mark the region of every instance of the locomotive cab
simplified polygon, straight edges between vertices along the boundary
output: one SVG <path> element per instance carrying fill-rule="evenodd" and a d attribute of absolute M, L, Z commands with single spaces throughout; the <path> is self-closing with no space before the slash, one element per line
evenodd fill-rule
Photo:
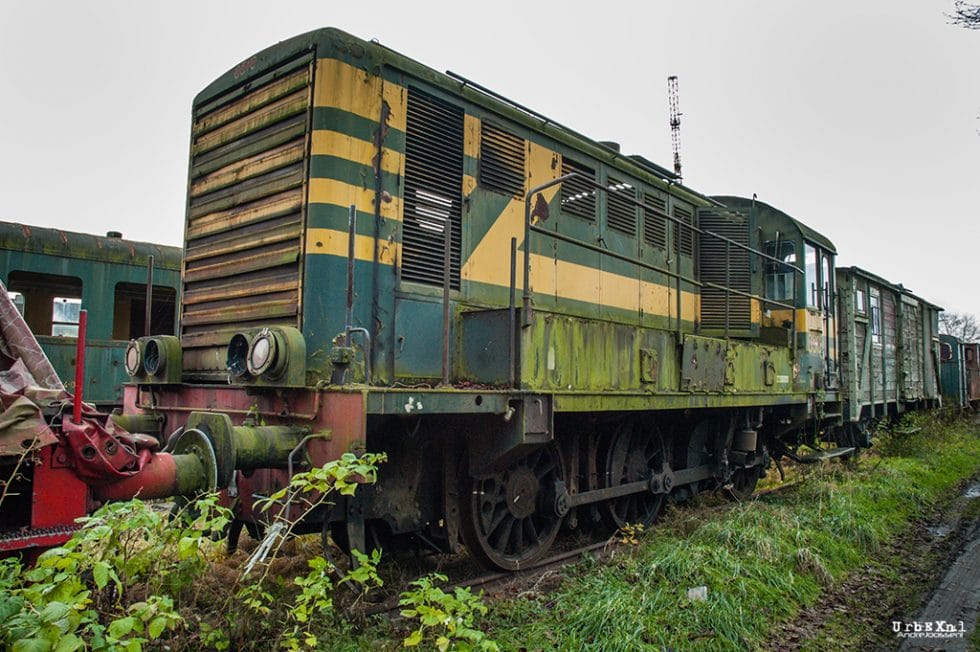
<path fill-rule="evenodd" d="M 834 267 L 835 247 L 829 239 L 783 212 L 761 201 L 740 197 L 720 196 L 715 198 L 730 208 L 749 215 L 751 223 L 756 224 L 754 245 L 767 255 L 754 266 L 761 281 L 765 300 L 760 302 L 761 318 L 760 338 L 764 341 L 792 346 L 795 350 L 794 374 L 796 386 L 805 391 L 834 391 L 838 385 Z"/>

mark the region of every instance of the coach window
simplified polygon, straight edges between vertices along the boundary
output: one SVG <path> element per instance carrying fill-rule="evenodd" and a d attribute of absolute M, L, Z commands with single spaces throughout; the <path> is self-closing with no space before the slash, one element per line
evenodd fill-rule
<path fill-rule="evenodd" d="M 765 259 L 765 286 L 766 298 L 776 301 L 793 301 L 795 284 L 794 282 L 795 274 L 793 267 L 796 263 L 795 243 L 791 241 L 780 240 L 765 242 L 765 253 L 769 256 L 778 260 Z"/>
<path fill-rule="evenodd" d="M 880 296 L 877 289 L 872 288 L 870 292 L 870 317 L 872 333 L 872 340 L 874 344 L 881 344 L 882 339 L 881 335 L 882 331 L 881 324 Z"/>
<path fill-rule="evenodd" d="M 23 314 L 29 328 L 37 335 L 43 336 L 48 335 L 71 337 L 76 337 L 82 296 L 82 283 L 81 278 L 21 271 L 12 271 L 9 276 L 8 291 L 22 294 L 23 300 Z"/>
<path fill-rule="evenodd" d="M 81 299 L 72 297 L 54 297 L 52 304 L 52 318 L 51 335 L 55 336 L 70 337 L 77 337 L 78 333 L 81 305 Z"/>
<path fill-rule="evenodd" d="M 806 306 L 813 308 L 819 308 L 819 288 L 817 252 L 815 248 L 807 242 L 805 245 L 805 270 Z"/>
<path fill-rule="evenodd" d="M 25 299 L 23 294 L 19 292 L 8 292 L 8 296 L 22 317 L 24 314 Z"/>
<path fill-rule="evenodd" d="M 113 339 L 120 340 L 134 339 L 146 335 L 146 284 L 118 283 L 115 290 L 113 321 Z M 175 334 L 176 290 L 170 287 L 154 285 L 152 298 L 151 335 L 171 335 Z"/>
<path fill-rule="evenodd" d="M 859 314 L 865 315 L 867 312 L 865 293 L 864 290 L 860 288 L 855 288 L 855 311 Z"/>
<path fill-rule="evenodd" d="M 942 362 L 947 362 L 953 360 L 953 354 L 951 345 L 947 343 L 941 343 L 940 348 L 940 357 Z"/>

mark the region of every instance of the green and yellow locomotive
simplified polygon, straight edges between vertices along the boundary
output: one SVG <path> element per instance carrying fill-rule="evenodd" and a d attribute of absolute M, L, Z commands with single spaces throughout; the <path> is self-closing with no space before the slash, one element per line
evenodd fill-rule
<path fill-rule="evenodd" d="M 268 516 L 252 510 L 254 501 L 286 485 L 292 472 L 360 449 L 388 454 L 378 482 L 332 508 L 305 514 L 303 528 L 329 532 L 339 544 L 362 548 L 395 537 L 444 550 L 465 546 L 485 564 L 517 570 L 545 554 L 561 525 L 649 523 L 667 497 L 724 485 L 736 496 L 749 494 L 775 454 L 794 454 L 797 446 L 863 421 L 846 410 L 841 387 L 833 243 L 793 218 L 755 199 L 703 196 L 642 156 L 624 155 L 615 144 L 596 142 L 460 77 L 436 72 L 379 45 L 325 28 L 288 40 L 247 59 L 205 89 L 194 101 L 179 338 L 139 338 L 126 353 L 130 384 L 121 425 L 170 437 L 182 491 L 210 488 L 226 492 L 239 523 L 257 534 Z"/>

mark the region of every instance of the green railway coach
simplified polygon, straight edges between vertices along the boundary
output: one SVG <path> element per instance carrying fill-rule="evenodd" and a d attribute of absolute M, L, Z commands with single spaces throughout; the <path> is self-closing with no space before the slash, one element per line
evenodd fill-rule
<path fill-rule="evenodd" d="M 103 407 L 122 405 L 122 385 L 129 380 L 123 362 L 123 355 L 129 340 L 146 335 L 146 286 L 151 256 L 153 261 L 152 333 L 174 335 L 176 327 L 181 252 L 179 248 L 125 240 L 117 233 L 100 236 L 0 221 L 0 278 L 69 391 L 74 391 L 74 370 L 79 311 L 86 308 L 88 315 L 84 399 Z"/>

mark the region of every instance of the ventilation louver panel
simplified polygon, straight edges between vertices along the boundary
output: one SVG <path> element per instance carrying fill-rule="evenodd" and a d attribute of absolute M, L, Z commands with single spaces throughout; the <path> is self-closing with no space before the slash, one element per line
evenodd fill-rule
<path fill-rule="evenodd" d="M 411 281 L 442 286 L 444 273 L 445 230 L 448 225 L 451 242 L 450 269 L 450 284 L 453 289 L 459 289 L 460 263 L 464 117 L 463 110 L 416 89 L 410 89 L 408 94 L 402 244 L 401 279 Z"/>
<path fill-rule="evenodd" d="M 681 222 L 673 222 L 674 234 L 674 253 L 682 256 L 693 257 L 695 246 L 696 235 L 694 231 L 686 226 L 694 224 L 692 211 L 682 206 L 674 206 L 673 211 L 673 217 Z"/>
<path fill-rule="evenodd" d="M 607 221 L 610 228 L 632 236 L 636 235 L 636 207 L 632 202 L 635 201 L 636 191 L 634 187 L 628 183 L 608 178 Z"/>
<path fill-rule="evenodd" d="M 563 157 L 561 172 L 562 176 L 573 173 L 577 173 L 583 176 L 575 177 L 561 184 L 561 210 L 566 213 L 580 217 L 593 222 L 595 218 L 596 195 L 594 186 L 587 181 L 595 178 L 595 171 L 581 164 L 576 163 Z"/>
<path fill-rule="evenodd" d="M 481 132 L 481 144 L 479 173 L 481 186 L 491 190 L 510 195 L 516 198 L 523 198 L 525 191 L 525 167 L 526 145 L 524 140 L 484 121 Z"/>
<path fill-rule="evenodd" d="M 189 203 L 188 208 L 180 328 L 185 355 L 184 368 L 189 374 L 207 377 L 223 375 L 224 348 L 234 332 L 243 328 L 280 324 L 300 327 L 301 274 L 304 186 L 310 104 L 311 56 L 304 56 L 252 78 L 207 103 L 196 107 L 192 129 Z"/>
<path fill-rule="evenodd" d="M 644 243 L 650 246 L 656 247 L 664 251 L 667 251 L 667 228 L 666 203 L 664 199 L 652 193 L 647 193 L 644 198 L 644 208 L 643 235 Z"/>
<path fill-rule="evenodd" d="M 729 287 L 744 293 L 751 293 L 750 252 L 703 232 L 699 239 L 700 281 L 725 286 Z M 701 291 L 701 329 L 724 330 L 726 325 L 726 305 L 728 313 L 728 327 L 730 331 L 747 330 L 751 328 L 751 300 L 747 297 L 731 293 L 726 301 L 726 291 L 705 286 Z M 702 230 L 719 235 L 746 246 L 749 244 L 749 226 L 745 216 L 704 211 L 699 214 L 699 225 Z"/>

